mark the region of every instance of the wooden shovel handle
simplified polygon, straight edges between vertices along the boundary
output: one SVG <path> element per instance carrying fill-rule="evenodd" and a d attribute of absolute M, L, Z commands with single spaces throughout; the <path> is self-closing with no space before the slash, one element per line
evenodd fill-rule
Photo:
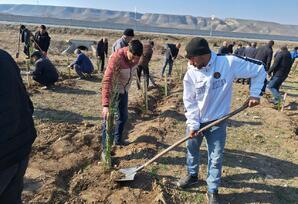
<path fill-rule="evenodd" d="M 208 125 L 200 129 L 197 133 L 197 135 L 202 132 L 210 128 L 215 125 L 216 125 L 225 120 L 231 117 L 244 110 L 248 107 L 248 99 L 241 107 L 223 117 L 217 120 L 216 120 Z M 152 163 L 160 157 L 162 156 L 177 146 L 191 138 L 192 137 L 188 136 L 178 141 L 172 145 L 155 156 L 137 169 L 136 171 L 138 171 L 142 169 Z"/>

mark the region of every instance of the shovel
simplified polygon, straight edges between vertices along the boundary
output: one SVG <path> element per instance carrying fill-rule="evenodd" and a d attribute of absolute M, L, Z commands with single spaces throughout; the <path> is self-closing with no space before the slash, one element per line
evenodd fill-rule
<path fill-rule="evenodd" d="M 191 138 L 192 137 L 188 136 L 178 141 L 177 142 L 166 149 L 159 153 L 151 159 L 142 165 L 138 167 L 134 167 L 122 169 L 118 170 L 125 175 L 121 178 L 115 180 L 118 182 L 122 182 L 133 181 L 136 174 L 136 173 L 152 163 L 159 158 L 177 146 Z M 216 125 L 225 120 L 231 117 L 244 110 L 248 107 L 248 99 L 240 108 L 215 121 L 204 127 L 199 130 L 196 134 L 196 136 L 200 135 L 200 133 L 210 128 L 215 125 Z"/>

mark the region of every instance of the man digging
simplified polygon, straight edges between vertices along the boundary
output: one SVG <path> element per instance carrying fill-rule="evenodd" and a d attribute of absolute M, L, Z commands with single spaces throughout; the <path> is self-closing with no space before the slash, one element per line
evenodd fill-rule
<path fill-rule="evenodd" d="M 185 115 L 187 119 L 187 123 L 186 134 L 192 138 L 186 142 L 187 153 L 187 176 L 180 179 L 177 184 L 179 188 L 186 188 L 198 183 L 198 176 L 200 152 L 199 150 L 204 136 L 205 137 L 208 149 L 207 186 L 208 191 L 206 195 L 209 204 L 215 204 L 220 203 L 219 198 L 218 189 L 220 185 L 222 166 L 223 154 L 226 138 L 226 130 L 227 122 L 224 121 L 210 129 L 203 131 L 203 135 L 196 135 L 197 131 L 205 126 L 229 113 L 231 104 L 232 94 L 232 88 L 234 79 L 239 78 L 251 78 L 249 105 L 251 107 L 258 105 L 260 101 L 261 90 L 264 84 L 266 73 L 262 62 L 256 60 L 248 59 L 230 55 L 218 55 L 210 50 L 208 43 L 204 38 L 195 37 L 186 45 L 186 58 L 188 58 L 188 70 L 185 75 L 183 83 L 184 87 L 183 97 L 184 105 L 187 111 Z"/>

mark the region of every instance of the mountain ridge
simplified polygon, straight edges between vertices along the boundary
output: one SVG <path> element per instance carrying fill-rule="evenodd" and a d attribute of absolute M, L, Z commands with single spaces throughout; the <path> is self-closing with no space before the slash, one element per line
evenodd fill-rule
<path fill-rule="evenodd" d="M 211 30 L 211 24 L 213 31 L 248 33 L 290 36 L 298 36 L 298 25 L 289 25 L 272 22 L 243 19 L 231 18 L 222 19 L 216 18 L 212 21 L 210 17 L 205 17 L 186 15 L 160 14 L 156 13 L 138 13 L 126 11 L 116 11 L 104 9 L 83 8 L 75 7 L 56 6 L 38 5 L 14 4 L 0 4 L 0 13 L 13 15 L 28 16 L 47 18 L 68 19 L 99 22 L 127 24 L 125 25 L 132 26 L 136 24 L 140 25 L 166 28 L 189 29 L 206 31 Z"/>

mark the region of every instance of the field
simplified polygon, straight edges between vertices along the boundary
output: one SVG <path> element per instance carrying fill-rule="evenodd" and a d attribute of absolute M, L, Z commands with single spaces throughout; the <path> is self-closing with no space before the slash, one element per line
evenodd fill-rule
<path fill-rule="evenodd" d="M 109 37 L 109 46 L 120 36 L 121 32 L 114 31 L 71 29 L 67 28 L 49 28 L 52 39 L 49 57 L 62 74 L 55 90 L 41 90 L 38 84 L 33 83 L 27 88 L 35 107 L 34 118 L 38 136 L 34 144 L 28 169 L 25 178 L 23 197 L 24 203 L 162 203 L 205 203 L 207 150 L 204 142 L 201 151 L 200 186 L 186 190 L 177 189 L 175 184 L 181 176 L 186 174 L 185 163 L 185 145 L 179 146 L 136 175 L 136 181 L 119 185 L 112 180 L 118 168 L 139 166 L 167 147 L 185 136 L 185 121 L 182 94 L 183 89 L 180 77 L 181 70 L 185 71 L 187 62 L 181 55 L 175 62 L 173 78 L 169 86 L 169 96 L 164 96 L 163 80 L 159 79 L 163 58 L 163 46 L 165 42 L 175 43 L 179 41 L 183 44 L 180 54 L 184 56 L 184 48 L 190 37 L 140 33 L 136 33 L 137 38 L 144 40 L 150 39 L 155 41 L 154 55 L 150 65 L 150 70 L 160 88 L 149 87 L 149 111 L 145 113 L 142 91 L 137 90 L 134 80 L 129 95 L 129 120 L 125 129 L 125 134 L 132 143 L 124 148 L 118 148 L 113 159 L 113 172 L 106 171 L 100 161 L 101 145 L 101 83 L 102 75 L 95 73 L 92 80 L 77 80 L 74 71 L 68 76 L 67 63 L 75 59 L 75 55 L 68 57 L 60 54 L 67 46 L 66 39 L 80 39 L 97 40 L 102 37 Z M 295 68 L 280 90 L 288 93 L 283 113 L 267 101 L 268 96 L 262 98 L 261 105 L 251 108 L 228 120 L 228 134 L 223 165 L 222 186 L 219 191 L 222 196 L 223 203 L 298 203 L 298 67 Z M 15 56 L 18 38 L 16 25 L 0 25 L 0 47 Z M 248 96 L 248 86 L 235 83 L 232 109 L 239 107 Z M 224 39 L 209 38 L 209 44 L 215 51 Z M 22 52 L 17 62 L 21 69 L 25 70 L 25 57 Z M 285 42 L 276 42 L 274 49 L 276 50 Z M 297 44 L 290 43 L 291 48 Z M 27 77 L 23 81 L 27 85 Z M 31 25 L 30 30 L 36 30 Z M 258 41 L 260 45 L 265 41 Z"/>

